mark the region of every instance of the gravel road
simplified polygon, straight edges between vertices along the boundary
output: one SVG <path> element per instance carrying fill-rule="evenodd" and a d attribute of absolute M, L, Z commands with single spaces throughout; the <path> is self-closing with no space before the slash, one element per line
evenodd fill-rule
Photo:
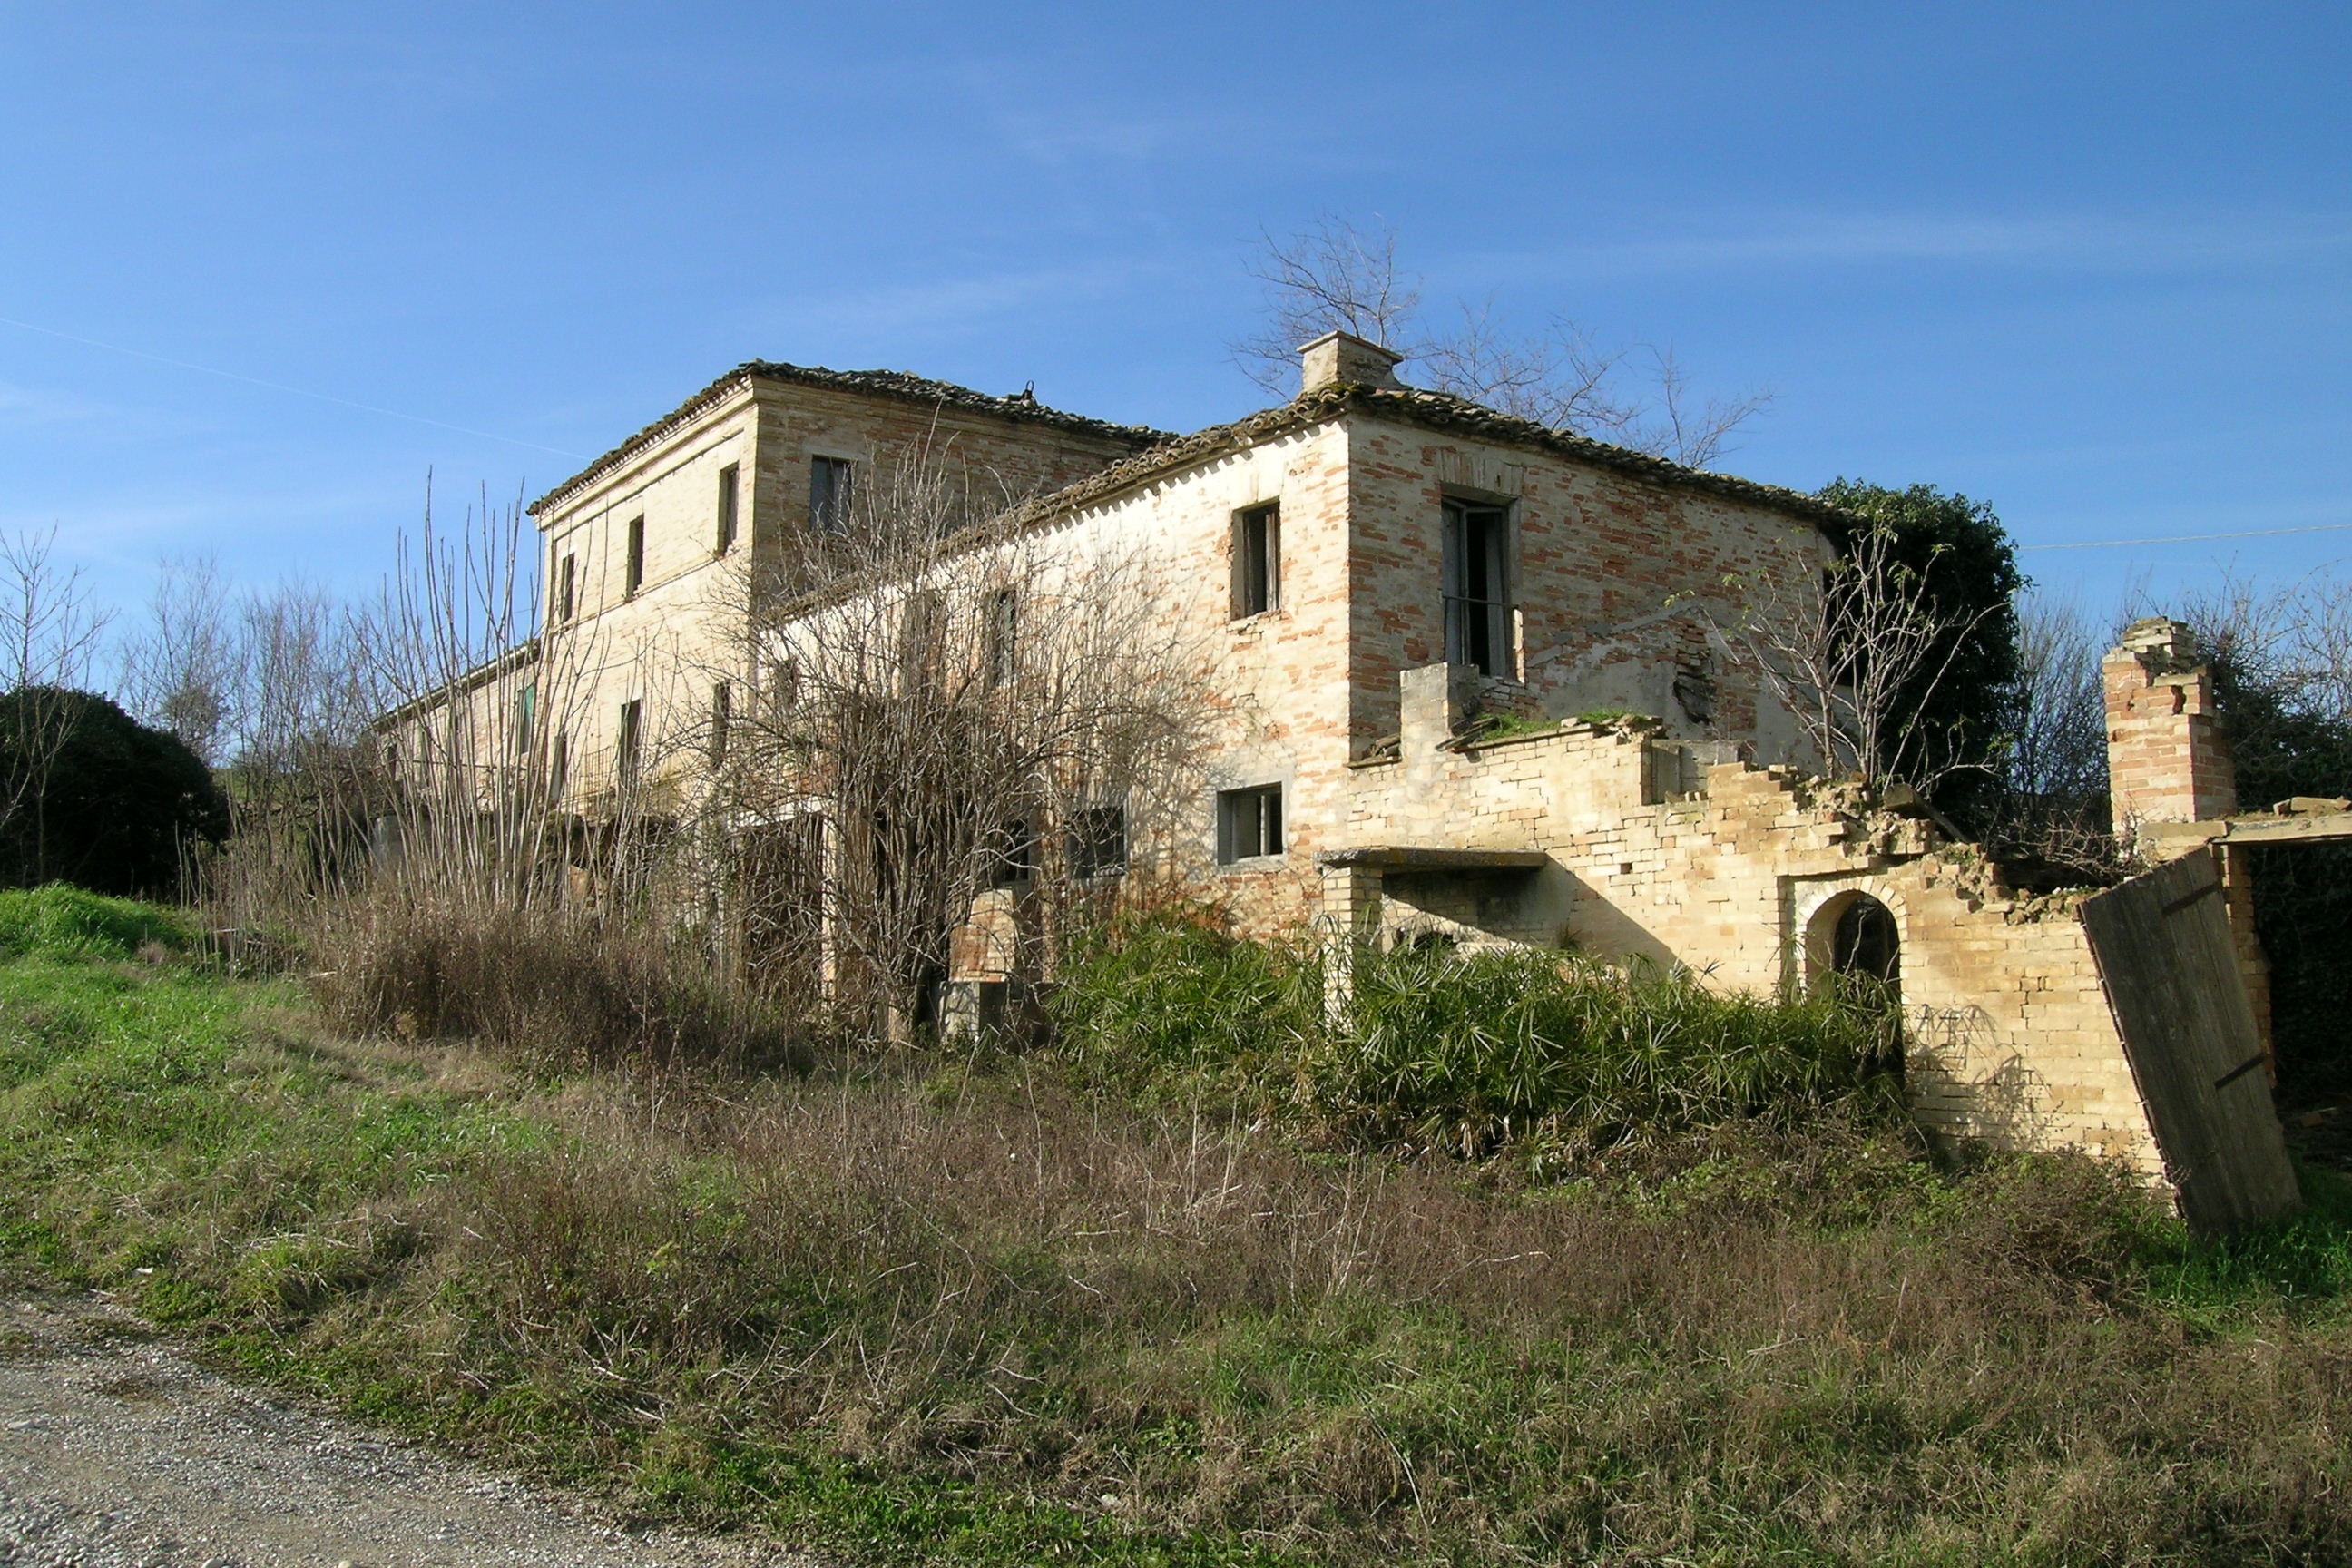
<path fill-rule="evenodd" d="M 247 1391 L 204 1372 L 140 1320 L 89 1296 L 17 1292 L 0 1293 L 0 1564 L 43 1568 L 459 1568 L 503 1563 L 549 1568 L 815 1568 L 819 1561 L 738 1540 L 702 1541 L 616 1529 L 589 1500 L 525 1485 Z"/>

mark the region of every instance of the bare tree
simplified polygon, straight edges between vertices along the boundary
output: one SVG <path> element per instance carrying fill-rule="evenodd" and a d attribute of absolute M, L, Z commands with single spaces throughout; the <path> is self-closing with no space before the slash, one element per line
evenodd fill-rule
<path fill-rule="evenodd" d="M 2233 571 L 2171 609 L 2195 629 L 2214 669 L 2218 696 L 2227 721 L 2243 804 L 2262 807 L 2294 795 L 2352 795 L 2352 584 L 2334 572 L 2322 572 L 2284 585 L 2267 587 Z"/>
<path fill-rule="evenodd" d="M 1990 836 L 2004 845 L 2063 868 L 2096 877 L 2113 872 L 2120 864 L 2109 821 L 2105 721 L 2100 661 L 2113 637 L 2072 603 L 2030 596 L 2020 606 L 2020 667 L 2013 732 L 2002 757 Z"/>
<path fill-rule="evenodd" d="M 1031 936 L 1112 888 L 1131 861 L 1139 868 L 1189 759 L 1204 707 L 1199 651 L 1187 647 L 1144 559 L 1106 552 L 1065 532 L 1028 528 L 991 477 L 963 473 L 947 454 L 919 449 L 872 476 L 830 546 L 828 583 L 811 593 L 782 588 L 755 570 L 738 576 L 725 620 L 742 629 L 723 667 L 752 687 L 704 744 L 722 763 L 712 803 L 742 840 L 782 844 L 803 885 L 800 908 L 824 910 L 837 996 L 899 1033 L 927 1017 L 949 963 L 949 938 L 980 900 L 1020 903 Z"/>
<path fill-rule="evenodd" d="M 1265 287 L 1266 320 L 1263 330 L 1233 346 L 1237 361 L 1256 384 L 1279 395 L 1295 380 L 1297 346 L 1336 328 L 1378 344 L 1403 350 L 1415 334 L 1420 299 L 1419 280 L 1401 275 L 1395 260 L 1395 231 L 1385 224 L 1365 230 L 1335 215 L 1324 214 L 1301 234 L 1281 240 L 1264 229 L 1246 270 Z"/>
<path fill-rule="evenodd" d="M 1804 741 L 1831 773 L 1852 773 L 1870 781 L 1897 781 L 1928 791 L 1953 765 L 1929 760 L 1939 751 L 1916 718 L 1970 634 L 1998 605 L 1962 615 L 1941 608 L 1931 584 L 1933 563 L 1919 570 L 1902 560 L 1894 529 L 1878 524 L 1856 531 L 1842 552 L 1822 563 L 1809 547 L 1791 542 L 1774 568 L 1727 584 L 1740 605 L 1729 633 L 1745 647 L 1772 693 L 1795 718 Z"/>
<path fill-rule="evenodd" d="M 27 836 L 34 847 L 32 873 L 37 881 L 46 876 L 44 817 L 51 774 L 81 706 L 78 690 L 85 685 L 106 624 L 106 616 L 91 607 L 80 567 L 62 564 L 55 555 L 56 530 L 0 536 L 0 655 L 7 660 L 8 689 L 0 718 L 0 829 L 31 815 Z"/>
<path fill-rule="evenodd" d="M 210 556 L 164 561 L 143 624 L 123 647 L 121 687 L 125 707 L 142 721 L 174 734 L 208 766 L 218 768 L 228 760 L 236 721 L 233 707 L 243 680 L 238 665 L 243 647 L 235 628 L 235 601 Z"/>
<path fill-rule="evenodd" d="M 1433 331 L 1421 321 L 1421 282 L 1397 268 L 1395 229 L 1382 222 L 1364 227 L 1328 213 L 1300 234 L 1282 239 L 1264 231 L 1248 271 L 1265 286 L 1266 326 L 1232 346 L 1236 362 L 1256 384 L 1280 395 L 1295 384 L 1297 346 L 1334 328 L 1399 351 L 1432 389 L 1559 430 L 1600 438 L 1697 468 L 1718 460 L 1732 432 L 1770 401 L 1769 393 L 1697 401 L 1672 349 L 1643 344 L 1609 350 L 1570 318 L 1555 317 L 1542 331 L 1529 334 L 1497 323 L 1492 303 L 1459 305 L 1459 325 Z"/>

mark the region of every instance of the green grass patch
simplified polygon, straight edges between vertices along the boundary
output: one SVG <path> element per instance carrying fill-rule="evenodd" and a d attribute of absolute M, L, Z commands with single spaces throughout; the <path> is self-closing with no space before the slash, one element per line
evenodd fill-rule
<path fill-rule="evenodd" d="M 178 913 L 150 904 L 97 895 L 61 882 L 33 889 L 0 890 L 0 956 L 74 961 L 127 960 L 145 950 L 181 952 L 192 944 L 194 934 L 186 918 Z"/>
<path fill-rule="evenodd" d="M 1091 952 L 1105 991 L 1087 1055 L 928 1075 L 882 1067 L 796 1079 L 530 1077 L 468 1047 L 335 1039 L 291 989 L 174 965 L 44 955 L 0 965 L 0 1267 L 114 1289 L 244 1373 L 326 1396 L 373 1420 L 543 1474 L 613 1489 L 644 1515 L 705 1526 L 753 1525 L 863 1560 L 984 1563 L 2317 1563 L 2352 1556 L 2352 1316 L 2346 1313 L 2347 1190 L 2315 1173 L 2303 1220 L 2202 1250 L 2116 1172 L 2075 1157 L 1931 1159 L 1872 1102 L 1871 1037 L 1843 1016 L 1747 1012 L 1656 975 L 1630 987 L 1568 963 L 1424 953 L 1370 977 L 1353 1013 L 1328 1023 L 1313 953 L 1247 948 L 1196 916 Z M 1464 1125 L 1499 1152 L 1548 1115 L 1618 1151 L 1595 1179 L 1531 1185 L 1450 1160 L 1390 1160 L 1328 1102 L 1334 1086 Z M 1525 1053 L 1611 1059 L 1551 1072 Z"/>

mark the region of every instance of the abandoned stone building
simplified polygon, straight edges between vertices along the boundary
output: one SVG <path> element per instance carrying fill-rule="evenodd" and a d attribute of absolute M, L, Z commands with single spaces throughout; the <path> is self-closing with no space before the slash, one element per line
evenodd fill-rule
<path fill-rule="evenodd" d="M 648 774 L 685 803 L 712 749 L 656 743 L 780 695 L 754 649 L 736 658 L 721 575 L 749 559 L 785 564 L 842 521 L 864 475 L 915 446 L 949 450 L 1021 496 L 1018 527 L 1068 552 L 1115 547 L 1150 558 L 1152 607 L 1193 651 L 1213 704 L 1195 791 L 1171 811 L 1153 853 L 1255 930 L 1316 921 L 1370 939 L 1526 942 L 1690 966 L 1723 984 L 1768 990 L 1852 966 L 1896 979 L 1906 1014 L 1908 1092 L 1931 1129 L 2099 1152 L 2207 1198 L 2215 1225 L 2292 1203 L 2275 1121 L 2243 1113 L 2260 1089 L 2260 955 L 2215 837 L 2267 830 L 2237 809 L 2190 647 L 2169 624 L 2145 624 L 2106 663 L 2117 807 L 2183 888 L 2103 948 L 2086 894 L 2023 895 L 1916 806 L 1811 777 L 1797 726 L 1726 626 L 1732 582 L 1810 578 L 1828 556 L 1823 503 L 1796 492 L 1679 467 L 1402 384 L 1390 352 L 1339 332 L 1305 347 L 1297 396 L 1239 421 L 1180 437 L 890 373 L 842 374 L 756 362 L 736 369 L 544 496 L 530 509 L 545 551 L 544 631 L 530 648 L 394 717 L 387 732 L 410 768 L 538 769 L 556 806 L 591 822 Z M 957 984 L 985 989 L 1014 979 L 1016 903 L 976 905 L 958 947 Z M 2115 1003 L 2125 963 L 2200 976 L 2186 1044 Z M 2206 1086 L 2171 1109 L 2163 1078 L 2187 1052 Z M 1144 870 L 1123 824 L 1097 874 Z"/>

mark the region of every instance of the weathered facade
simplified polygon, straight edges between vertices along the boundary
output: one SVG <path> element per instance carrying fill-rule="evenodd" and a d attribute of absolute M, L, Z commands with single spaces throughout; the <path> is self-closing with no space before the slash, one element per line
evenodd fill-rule
<path fill-rule="evenodd" d="M 717 722 L 771 679 L 730 636 L 719 571 L 744 551 L 789 569 L 861 470 L 918 449 L 1020 497 L 1014 522 L 1071 555 L 1116 550 L 1148 561 L 1152 608 L 1196 658 L 1213 709 L 1194 798 L 1176 805 L 1155 872 L 1192 883 L 1261 931 L 1314 920 L 1370 941 L 1511 942 L 1686 965 L 1728 985 L 1770 990 L 1857 964 L 1896 980 L 1908 1016 L 1907 1082 L 1924 1121 L 1955 1133 L 2088 1148 L 2158 1176 L 2167 1170 L 2074 895 L 2024 896 L 1910 803 L 1812 778 L 1795 723 L 1732 637 L 1734 582 L 1810 583 L 1828 555 L 1820 501 L 1576 438 L 1397 383 L 1390 353 L 1337 333 L 1305 349 L 1299 396 L 1240 422 L 1177 438 L 904 377 L 746 365 L 534 505 L 549 570 L 546 628 L 534 654 L 394 725 L 406 756 L 464 755 L 458 730 L 499 737 L 515 769 L 555 767 L 554 803 L 593 819 L 631 768 L 656 768 L 676 804 L 691 800 L 703 749 L 648 743 Z M 2233 811 L 2227 760 L 2192 654 L 2175 631 L 2139 626 L 2105 666 L 2118 821 L 2146 834 Z M 960 948 L 964 985 L 1002 983 L 1017 962 L 1002 899 Z M 580 673 L 565 708 L 511 723 L 522 689 L 562 661 Z M 2246 978 L 2259 982 L 2259 953 L 2241 921 Z"/>

